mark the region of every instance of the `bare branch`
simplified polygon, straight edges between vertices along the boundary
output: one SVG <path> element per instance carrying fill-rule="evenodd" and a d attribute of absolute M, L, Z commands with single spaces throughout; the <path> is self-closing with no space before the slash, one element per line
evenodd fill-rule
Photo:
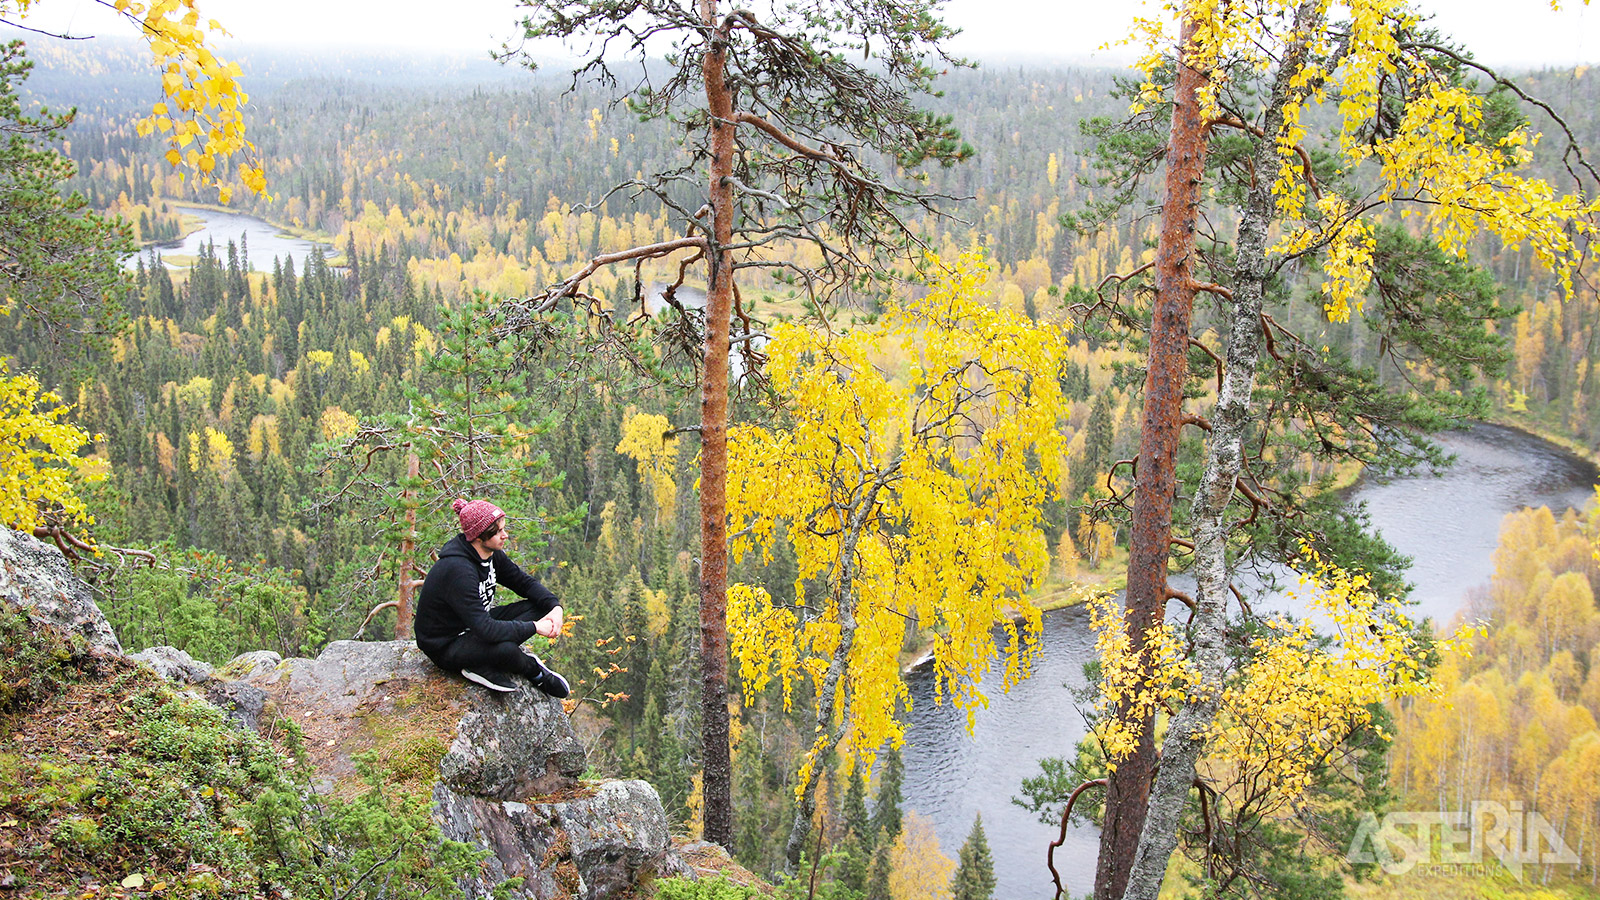
<path fill-rule="evenodd" d="M 1050 843 L 1047 852 L 1047 865 L 1052 875 L 1056 891 L 1054 900 L 1060 900 L 1066 893 L 1060 874 L 1054 864 L 1054 851 L 1065 843 L 1066 833 L 1073 807 L 1081 793 L 1089 787 L 1098 786 L 1104 788 L 1108 782 L 1104 777 L 1086 781 L 1077 786 L 1069 797 L 1062 815 L 1058 838 Z"/>

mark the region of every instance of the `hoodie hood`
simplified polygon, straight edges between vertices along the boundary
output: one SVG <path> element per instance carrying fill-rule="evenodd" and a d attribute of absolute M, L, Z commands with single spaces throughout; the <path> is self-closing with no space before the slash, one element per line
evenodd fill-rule
<path fill-rule="evenodd" d="M 453 556 L 459 556 L 465 558 L 478 565 L 482 565 L 489 562 L 481 557 L 464 534 L 459 533 L 439 549 L 438 555 L 440 559 Z"/>

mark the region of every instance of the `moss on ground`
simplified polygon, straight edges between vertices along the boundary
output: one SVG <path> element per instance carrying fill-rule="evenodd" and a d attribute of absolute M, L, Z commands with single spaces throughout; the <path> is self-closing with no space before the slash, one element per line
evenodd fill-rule
<path fill-rule="evenodd" d="M 265 786 L 283 780 L 278 754 L 260 738 L 234 730 L 218 709 L 174 689 L 148 669 L 117 656 L 91 652 L 80 637 L 31 621 L 14 606 L 0 607 L 0 831 L 0 865 L 11 888 L 24 895 L 124 896 L 158 890 L 163 897 L 204 897 L 257 892 L 244 808 Z"/>
<path fill-rule="evenodd" d="M 221 711 L 121 656 L 98 653 L 70 633 L 32 621 L 14 606 L 0 603 L 0 894 L 20 897 L 131 898 L 145 895 L 174 900 L 219 897 L 446 897 L 459 895 L 457 877 L 476 872 L 484 850 L 442 839 L 421 786 L 436 770 L 445 745 L 430 721 L 384 729 L 358 764 L 359 787 L 335 796 L 315 793 L 298 726 L 282 720 L 270 729 L 274 740 L 234 727 Z"/>

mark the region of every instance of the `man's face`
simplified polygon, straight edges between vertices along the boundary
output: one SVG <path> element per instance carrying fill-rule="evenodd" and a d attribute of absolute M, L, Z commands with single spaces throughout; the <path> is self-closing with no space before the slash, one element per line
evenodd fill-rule
<path fill-rule="evenodd" d="M 489 550 L 503 550 L 509 535 L 508 519 L 502 518 L 496 531 L 491 535 L 481 540 L 482 545 Z"/>

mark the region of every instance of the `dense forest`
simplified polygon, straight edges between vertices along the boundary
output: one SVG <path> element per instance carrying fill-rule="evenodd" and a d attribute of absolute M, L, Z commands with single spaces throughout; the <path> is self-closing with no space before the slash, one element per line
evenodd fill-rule
<path fill-rule="evenodd" d="M 236 197 L 235 208 L 338 246 L 338 256 L 264 260 L 233 244 L 208 248 L 185 269 L 168 269 L 158 246 L 186 228 L 179 204 L 209 201 L 163 162 L 158 141 L 135 134 L 148 76 L 137 44 L 101 40 L 93 48 L 29 45 L 38 67 L 25 90 L 37 102 L 79 110 L 62 148 L 80 167 L 70 187 L 129 224 L 144 247 L 121 298 L 127 324 L 86 366 L 17 320 L 0 321 L 0 351 L 66 396 L 110 477 L 86 490 L 100 542 L 158 552 L 163 566 L 106 565 L 94 573 L 102 604 L 126 647 L 169 644 L 216 663 L 253 648 L 304 656 L 331 639 L 392 636 L 393 613 L 368 616 L 407 574 L 391 553 L 403 517 L 400 505 L 348 490 L 361 478 L 402 480 L 404 457 L 381 453 L 370 470 L 354 463 L 374 434 L 390 434 L 463 389 L 507 400 L 505 423 L 522 434 L 496 458 L 537 488 L 507 504 L 531 522 L 516 547 L 576 613 L 572 636 L 548 648 L 552 664 L 574 674 L 583 722 L 603 768 L 652 781 L 675 816 L 691 826 L 697 814 L 697 699 L 688 661 L 697 653 L 693 447 L 676 444 L 662 467 L 624 449 L 641 415 L 689 426 L 696 416 L 681 359 L 653 372 L 623 371 L 586 330 L 510 334 L 496 303 L 535 293 L 593 255 L 675 236 L 659 203 L 606 189 L 667 165 L 676 148 L 672 122 L 641 122 L 595 87 L 475 63 L 261 53 L 243 60 L 252 82 L 251 136 L 266 167 L 270 196 Z M 1593 860 L 1593 798 L 1571 795 L 1594 768 L 1595 675 L 1580 675 L 1595 646 L 1593 536 L 1579 523 L 1528 516 L 1510 525 L 1491 602 L 1495 619 L 1515 623 L 1440 671 L 1458 712 L 1401 710 L 1393 769 L 1400 793 L 1445 804 L 1446 781 L 1547 797 Z M 1150 260 L 1156 237 L 1152 205 L 1110 228 L 1080 233 L 1071 214 L 1105 197 L 1080 120 L 1122 114 L 1117 73 L 1089 69 L 983 68 L 950 74 L 939 103 L 980 151 L 972 162 L 928 174 L 953 215 L 914 222 L 919 237 L 947 259 L 981 245 L 994 263 L 985 292 L 996 306 L 1069 329 L 1075 322 L 1063 299 Z M 1600 439 L 1600 298 L 1586 285 L 1568 300 L 1526 247 L 1503 250 L 1485 240 L 1471 259 L 1494 277 L 1511 364 L 1498 380 L 1454 385 L 1446 374 L 1398 367 L 1362 321 L 1326 322 L 1312 302 L 1272 310 L 1289 327 L 1398 383 L 1415 379 L 1483 393 L 1497 416 L 1593 447 Z M 1054 559 L 1052 587 L 1114 572 L 1123 523 L 1090 515 L 1116 460 L 1130 458 L 1137 438 L 1136 354 L 1092 330 L 1071 333 L 1064 393 L 1066 466 L 1044 522 Z M 775 685 L 746 700 L 735 728 L 736 854 L 754 869 L 776 871 L 808 722 Z M 893 854 L 872 847 L 901 823 L 868 821 L 860 779 L 828 772 L 823 808 L 829 834 L 850 851 L 832 864 L 853 887 L 927 864 L 926 827 L 908 827 Z M 1519 83 L 1553 102 L 1586 147 L 1600 141 L 1600 86 L 1583 69 L 1529 73 Z M 671 262 L 596 276 L 597 293 L 622 312 L 640 303 L 640 286 L 673 279 Z M 1496 712 L 1497 733 L 1471 731 L 1462 706 L 1550 710 L 1535 719 L 1564 722 L 1559 734 L 1516 726 Z M 747 554 L 730 579 L 775 588 L 795 583 L 795 562 Z M 774 320 L 798 314 L 807 300 L 776 281 L 749 308 Z M 880 299 L 863 293 L 829 312 L 839 321 L 872 321 Z M 435 547 L 450 535 L 445 507 L 423 510 L 422 543 Z M 750 421 L 769 414 L 754 381 L 736 402 Z M 880 776 L 875 819 L 889 817 L 897 787 Z M 1552 181 L 1561 177 L 1557 150 L 1540 147 L 1536 163 Z M 1349 476 L 1306 458 L 1307 478 Z M 904 642 L 909 653 L 929 640 L 912 623 Z"/>

